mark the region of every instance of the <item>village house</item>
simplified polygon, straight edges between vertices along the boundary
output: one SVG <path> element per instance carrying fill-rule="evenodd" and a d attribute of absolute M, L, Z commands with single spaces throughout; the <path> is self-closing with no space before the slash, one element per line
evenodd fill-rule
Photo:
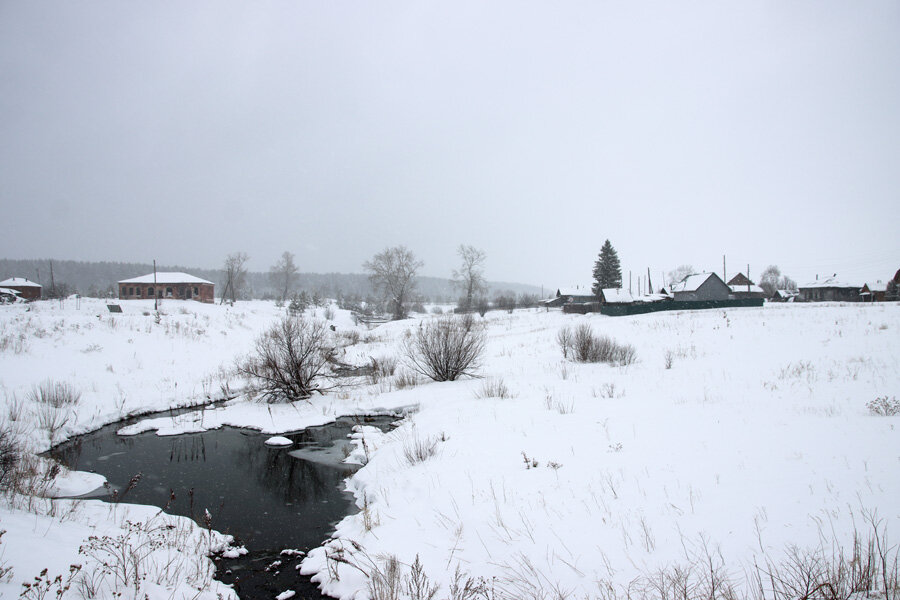
<path fill-rule="evenodd" d="M 815 301 L 834 301 L 857 302 L 861 300 L 860 292 L 861 286 L 839 281 L 836 275 L 812 282 L 799 286 L 799 300 L 806 302 Z"/>
<path fill-rule="evenodd" d="M 697 301 L 720 300 L 728 300 L 732 294 L 731 288 L 715 273 L 701 273 L 687 276 L 680 282 L 674 285 L 671 290 L 675 301 Z"/>
<path fill-rule="evenodd" d="M 774 302 L 793 302 L 796 297 L 798 296 L 798 292 L 791 290 L 776 290 L 771 300 Z"/>
<path fill-rule="evenodd" d="M 544 302 L 545 306 L 550 307 L 559 307 L 568 304 L 586 304 L 598 302 L 598 298 L 591 290 L 589 286 L 577 286 L 573 288 L 558 288 L 555 297 Z"/>
<path fill-rule="evenodd" d="M 0 282 L 0 287 L 15 291 L 19 293 L 20 297 L 26 300 L 39 300 L 42 296 L 42 286 L 25 278 L 13 277 Z"/>
<path fill-rule="evenodd" d="M 739 273 L 729 280 L 727 284 L 731 290 L 732 295 L 735 299 L 748 298 L 759 298 L 766 299 L 766 292 L 759 286 L 755 284 L 747 277 L 743 273 Z"/>
<path fill-rule="evenodd" d="M 175 299 L 194 300 L 209 303 L 214 302 L 214 283 L 182 272 L 158 272 L 130 279 L 118 281 L 119 293 L 119 298 L 123 300 L 138 299 Z"/>
<path fill-rule="evenodd" d="M 632 304 L 635 301 L 632 295 L 629 291 L 622 288 L 610 288 L 606 289 L 601 289 L 600 298 L 601 304 L 612 305 Z"/>
<path fill-rule="evenodd" d="M 883 282 L 879 280 L 872 284 L 868 283 L 864 284 L 860 291 L 860 295 L 863 301 L 868 302 L 882 302 L 886 300 L 887 290 L 888 286 L 887 282 Z"/>

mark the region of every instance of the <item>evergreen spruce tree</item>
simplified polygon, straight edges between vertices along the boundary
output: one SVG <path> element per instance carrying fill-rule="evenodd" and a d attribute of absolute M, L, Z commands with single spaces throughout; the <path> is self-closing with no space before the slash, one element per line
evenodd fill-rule
<path fill-rule="evenodd" d="M 592 288 L 593 293 L 599 296 L 601 289 L 618 288 L 622 287 L 622 278 L 620 262 L 616 251 L 607 238 L 602 247 L 598 258 L 595 263 L 593 272 L 594 284 Z"/>

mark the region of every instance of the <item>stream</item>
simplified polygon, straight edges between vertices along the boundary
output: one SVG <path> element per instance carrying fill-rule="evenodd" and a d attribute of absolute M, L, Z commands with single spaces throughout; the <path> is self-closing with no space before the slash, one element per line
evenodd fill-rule
<path fill-rule="evenodd" d="M 280 555 L 286 549 L 307 552 L 327 539 L 340 519 L 356 511 L 352 495 L 342 491 L 345 479 L 359 467 L 340 463 L 351 443 L 348 437 L 354 425 L 365 424 L 388 430 L 397 417 L 343 417 L 333 423 L 283 435 L 294 442 L 290 447 L 270 447 L 263 442 L 271 436 L 253 430 L 230 428 L 173 436 L 158 436 L 154 431 L 128 437 L 115 434 L 122 424 L 113 424 L 55 447 L 49 455 L 70 468 L 103 474 L 123 502 L 155 505 L 172 514 L 187 516 L 205 527 L 204 516 L 207 509 L 212 517 L 212 528 L 233 535 L 250 553 L 238 559 L 216 559 L 216 579 L 232 585 L 242 599 L 272 598 L 288 589 L 296 591 L 295 600 L 325 598 L 308 578 L 299 575 L 295 568 L 303 556 Z M 138 483 L 128 490 L 129 482 L 138 472 L 142 474 Z M 107 490 L 102 490 L 101 500 L 112 500 Z M 282 564 L 268 568 L 279 559 Z"/>

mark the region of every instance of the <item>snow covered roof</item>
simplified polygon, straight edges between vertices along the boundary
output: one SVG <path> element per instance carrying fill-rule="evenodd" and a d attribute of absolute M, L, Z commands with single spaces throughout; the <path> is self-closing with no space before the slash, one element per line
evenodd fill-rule
<path fill-rule="evenodd" d="M 680 282 L 672 286 L 671 292 L 694 292 L 715 273 L 701 273 L 699 274 L 693 274 L 686 277 Z"/>
<path fill-rule="evenodd" d="M 118 284 L 180 284 L 184 283 L 199 284 L 213 284 L 213 282 L 203 279 L 181 272 L 156 272 L 154 281 L 154 274 L 152 273 L 142 276 L 124 280 L 120 280 Z"/>
<path fill-rule="evenodd" d="M 744 284 L 745 285 L 728 285 L 733 293 L 766 293 L 763 289 L 757 285 L 753 284 L 748 285 Z"/>
<path fill-rule="evenodd" d="M 20 291 L 13 289 L 4 287 L 0 287 L 0 294 L 5 294 L 18 296 L 20 295 Z"/>
<path fill-rule="evenodd" d="M 781 298 L 788 298 L 797 296 L 799 293 L 791 290 L 776 290 L 775 296 Z"/>
<path fill-rule="evenodd" d="M 799 286 L 801 288 L 850 288 L 859 289 L 863 286 L 840 281 L 835 275 L 830 277 L 825 278 Z"/>
<path fill-rule="evenodd" d="M 887 282 L 878 281 L 874 283 L 866 283 L 865 285 L 869 290 L 871 292 L 887 292 Z"/>
<path fill-rule="evenodd" d="M 33 287 L 42 288 L 42 286 L 25 278 L 13 277 L 0 282 L 0 286 L 5 287 Z"/>
<path fill-rule="evenodd" d="M 634 299 L 629 291 L 625 290 L 622 288 L 605 288 L 601 290 L 603 297 L 607 303 L 626 304 L 634 303 Z"/>
<path fill-rule="evenodd" d="M 594 296 L 591 286 L 572 286 L 574 287 L 558 288 L 558 296 Z"/>

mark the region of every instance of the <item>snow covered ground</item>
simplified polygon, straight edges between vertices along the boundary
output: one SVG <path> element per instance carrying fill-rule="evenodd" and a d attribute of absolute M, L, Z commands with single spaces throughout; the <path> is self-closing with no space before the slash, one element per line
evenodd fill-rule
<path fill-rule="evenodd" d="M 447 598 L 455 570 L 483 582 L 500 598 L 611 597 L 648 588 L 655 573 L 704 564 L 744 590 L 752 586 L 753 566 L 790 556 L 790 549 L 851 548 L 854 531 L 867 536 L 873 515 L 890 538 L 900 530 L 900 417 L 871 415 L 865 404 L 879 397 L 900 397 L 900 306 L 816 304 L 653 314 L 621 318 L 533 310 L 487 313 L 488 341 L 479 379 L 408 386 L 402 359 L 395 376 L 291 405 L 265 405 L 238 397 L 220 406 L 159 419 L 144 419 L 121 433 L 155 429 L 165 435 L 229 425 L 256 427 L 272 435 L 330 421 L 337 415 L 416 407 L 398 428 L 387 435 L 368 429 L 358 432 L 355 459 L 366 464 L 348 483 L 362 511 L 341 521 L 334 540 L 307 556 L 302 571 L 314 574 L 328 593 L 343 598 L 368 598 L 365 571 L 385 570 L 393 555 L 404 575 L 416 561 Z M 124 302 L 125 314 L 112 315 L 98 302 L 83 299 L 81 306 L 50 302 L 0 307 L 0 391 L 5 406 L 0 417 L 16 427 L 32 452 L 132 413 L 196 404 L 239 390 L 242 383 L 226 372 L 283 311 L 265 302 L 240 303 L 234 307 L 167 302 L 158 318 L 149 303 Z M 51 507 L 29 511 L 22 498 L 2 508 L 0 564 L 12 568 L 0 592 L 14 595 L 46 566 L 53 577 L 86 558 L 77 552 L 87 535 L 98 535 L 96 512 L 110 509 L 94 501 L 54 501 Z M 400 343 L 417 321 L 389 323 L 370 330 L 354 326 L 348 314 L 338 310 L 333 324 L 346 345 L 341 360 L 354 364 L 400 355 Z M 558 330 L 582 324 L 636 348 L 637 362 L 623 368 L 564 359 L 556 340 Z M 29 389 L 48 378 L 69 383 L 82 393 L 76 409 L 61 426 L 49 429 L 38 405 L 27 400 Z M 168 598 L 180 586 L 214 586 L 201 559 L 180 578 L 143 591 L 153 598 Z M 48 545 L 61 549 L 58 564 L 46 561 Z M 119 519 L 115 535 L 128 534 L 128 525 Z M 507 397 L 496 397 L 500 382 L 508 389 Z M 190 535 L 213 535 L 197 528 Z"/>

